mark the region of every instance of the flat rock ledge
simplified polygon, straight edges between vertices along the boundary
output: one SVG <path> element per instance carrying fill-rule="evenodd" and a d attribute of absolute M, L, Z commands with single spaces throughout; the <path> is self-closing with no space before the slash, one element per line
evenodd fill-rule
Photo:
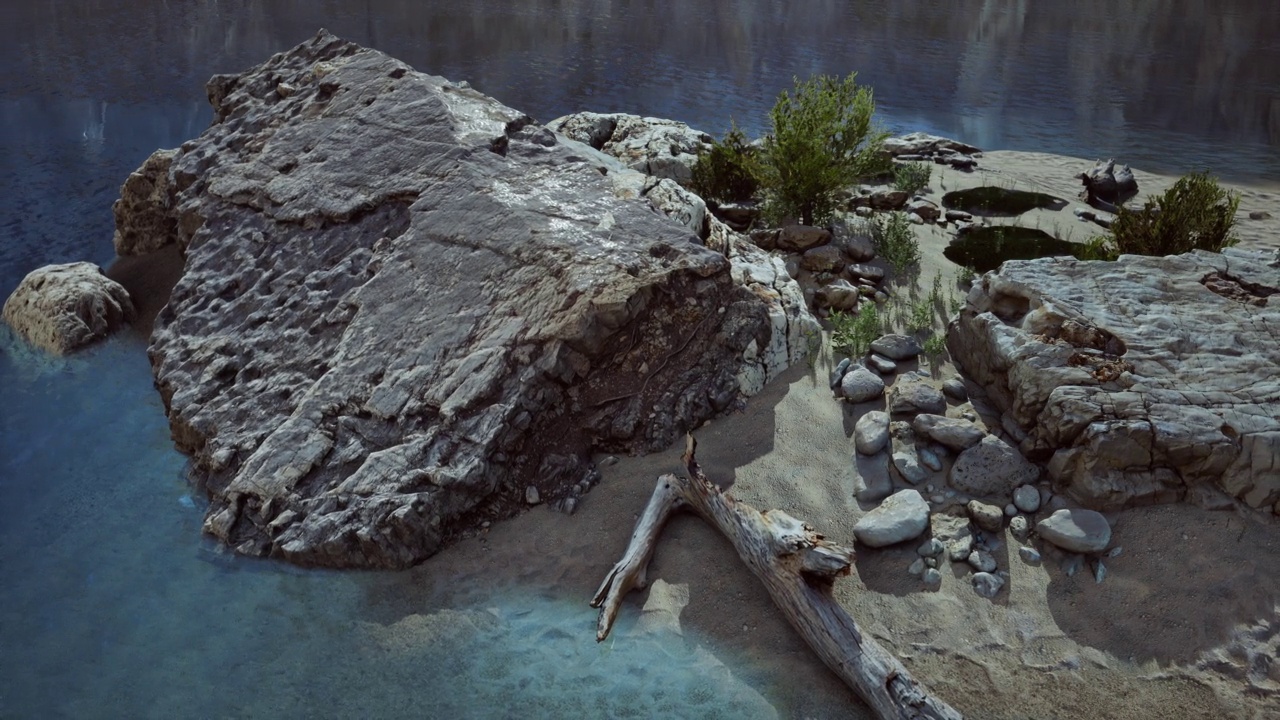
<path fill-rule="evenodd" d="M 806 352 L 805 336 L 815 325 L 783 264 L 712 223 L 700 201 L 670 180 L 644 176 L 584 144 L 567 139 L 462 84 L 419 73 L 396 59 L 323 33 L 243 74 L 216 76 L 207 84 L 215 121 L 201 137 L 152 156 L 124 188 L 116 209 L 118 253 L 145 253 L 175 242 L 185 255 L 185 272 L 156 323 L 149 353 L 177 446 L 193 457 L 193 473 L 212 499 L 203 529 L 240 552 L 315 566 L 399 568 L 420 561 L 483 522 L 517 513 L 530 495 L 554 507 L 570 507 L 598 479 L 589 452 L 644 452 L 668 446 L 679 434 L 736 404 Z"/>
<path fill-rule="evenodd" d="M 1003 415 L 1003 424 L 1029 459 L 1045 462 L 1057 489 L 1096 511 L 1186 499 L 1214 507 L 1235 500 L 1280 514 L 1280 284 L 1280 257 L 1276 252 L 1230 248 L 1218 255 L 1201 251 L 1170 257 L 1123 256 L 1116 262 L 1088 262 L 1059 258 L 1007 262 L 974 285 L 966 308 L 948 330 L 948 348 L 970 377 L 983 387 Z"/>
<path fill-rule="evenodd" d="M 3 319 L 16 333 L 34 346 L 54 355 L 65 355 L 102 339 L 133 322 L 136 312 L 126 288 L 107 277 L 97 265 L 86 262 L 42 266 L 28 274 L 5 302 L 2 313 Z"/>

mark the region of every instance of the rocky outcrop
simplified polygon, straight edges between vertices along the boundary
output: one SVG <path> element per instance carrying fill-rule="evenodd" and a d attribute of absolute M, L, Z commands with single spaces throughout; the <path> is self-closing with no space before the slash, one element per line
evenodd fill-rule
<path fill-rule="evenodd" d="M 1086 506 L 1101 510 L 1189 498 L 1204 502 L 1221 502 L 1222 492 L 1255 508 L 1280 509 L 1280 366 L 1280 257 L 1273 251 L 1227 250 L 1220 254 L 1200 252 L 1168 257 L 1123 256 L 1118 262 L 1085 262 L 1061 258 L 1008 262 L 976 284 L 967 299 L 967 307 L 949 329 L 948 348 L 972 380 L 982 385 L 1003 415 L 1003 423 L 1028 458 L 1045 461 L 1057 488 Z"/>
<path fill-rule="evenodd" d="M 29 273 L 5 302 L 2 313 L 4 321 L 29 343 L 55 355 L 64 355 L 103 338 L 132 322 L 135 317 L 135 309 L 126 289 L 107 277 L 93 263 L 79 262 L 45 266 Z"/>
<path fill-rule="evenodd" d="M 683 123 L 666 119 L 642 117 L 621 113 L 605 114 L 590 112 L 579 112 L 550 121 L 547 127 L 621 160 L 625 165 L 646 175 L 673 180 L 683 185 L 689 184 L 698 152 L 709 146 L 713 139 L 708 134 L 693 129 Z"/>
<path fill-rule="evenodd" d="M 174 152 L 164 172 L 120 206 L 117 226 L 159 228 L 186 253 L 186 270 L 156 324 L 149 353 L 174 435 L 212 499 L 204 529 L 241 552 L 324 566 L 402 567 L 427 557 L 483 520 L 512 514 L 530 497 L 564 508 L 596 479 L 588 451 L 641 452 L 667 446 L 678 433 L 735 404 L 804 352 L 807 312 L 782 262 L 708 221 L 704 205 L 669 180 L 646 177 L 467 87 L 416 72 L 393 58 L 323 34 L 241 75 L 214 77 L 207 86 L 215 121 L 205 133 Z"/>
<path fill-rule="evenodd" d="M 123 257 L 149 254 L 169 243 L 176 233 L 176 218 L 167 204 L 171 191 L 169 185 L 169 169 L 177 150 L 161 149 L 154 152 L 139 169 L 130 174 L 121 188 L 121 196 L 112 206 L 116 227 L 113 240 L 116 255 Z"/>

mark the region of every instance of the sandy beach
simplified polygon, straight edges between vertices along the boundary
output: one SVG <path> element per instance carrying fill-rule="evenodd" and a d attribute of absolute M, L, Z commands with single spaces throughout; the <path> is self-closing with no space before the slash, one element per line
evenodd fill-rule
<path fill-rule="evenodd" d="M 864 629 L 898 655 L 915 675 L 969 718 L 1206 718 L 1280 718 L 1280 664 L 1271 660 L 1280 638 L 1280 527 L 1275 517 L 1170 504 L 1112 513 L 1113 545 L 1123 549 L 1099 584 L 1088 569 L 1069 577 L 1046 551 L 1043 565 L 1026 564 L 1007 530 L 995 559 L 1011 573 L 1009 590 L 988 601 L 975 593 L 962 566 L 944 567 L 942 587 L 931 592 L 906 571 L 918 542 L 885 549 L 859 548 L 856 575 L 836 583 L 838 599 Z M 851 429 L 859 414 L 878 405 L 849 406 L 833 399 L 826 383 L 835 359 L 826 347 L 810 366 L 794 367 L 740 411 L 698 429 L 699 457 L 708 475 L 739 499 L 761 509 L 778 508 L 806 521 L 838 542 L 853 544 L 852 526 L 865 511 L 852 497 L 856 472 Z M 437 587 L 443 577 L 456 587 L 486 586 L 503 577 L 529 590 L 580 597 L 584 606 L 621 552 L 659 474 L 680 471 L 680 443 L 666 451 L 636 458 L 599 459 L 604 479 L 572 517 L 540 507 L 441 553 L 411 573 L 426 587 Z M 767 683 L 785 701 L 777 708 L 782 717 L 865 717 L 867 711 L 795 635 L 726 541 L 696 517 L 683 515 L 667 525 L 648 577 L 687 588 L 689 600 L 679 617 L 683 627 L 751 658 L 760 668 L 747 684 Z M 935 172 L 931 195 L 978 184 L 1009 184 L 1048 192 L 1073 201 L 1064 211 L 1036 211 L 1023 221 L 1078 241 L 1100 231 L 1072 214 L 1080 184 L 1071 176 L 1093 165 L 1091 161 L 1030 153 L 990 152 L 975 173 Z M 1237 233 L 1243 246 L 1280 247 L 1280 192 L 1272 188 L 1236 188 L 1242 195 Z M 951 232 L 923 225 L 921 284 L 940 271 L 950 281 L 956 268 L 941 255 Z M 1174 179 L 1137 172 L 1142 194 L 1163 191 Z M 640 614 L 647 593 L 634 593 L 622 614 Z M 931 369 L 937 379 L 955 375 L 954 367 L 946 361 Z M 1248 220 L 1252 210 L 1270 211 L 1271 220 Z M 626 652 L 626 638 L 615 640 L 613 652 Z M 410 613 L 413 597 L 396 603 Z M 949 415 L 965 409 L 952 400 Z"/>

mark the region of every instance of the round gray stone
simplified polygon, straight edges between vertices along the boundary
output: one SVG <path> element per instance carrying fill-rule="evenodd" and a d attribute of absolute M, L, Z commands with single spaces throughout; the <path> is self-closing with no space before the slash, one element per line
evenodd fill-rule
<path fill-rule="evenodd" d="M 1023 485 L 1014 490 L 1013 503 L 1017 509 L 1023 512 L 1030 513 L 1036 512 L 1040 506 L 1040 492 L 1038 488 L 1030 485 Z"/>
<path fill-rule="evenodd" d="M 927 477 L 927 470 L 920 465 L 915 454 L 908 451 L 900 451 L 893 454 L 893 462 L 900 475 L 908 482 L 914 485 L 924 481 Z"/>
<path fill-rule="evenodd" d="M 1039 565 L 1041 562 L 1041 557 L 1039 552 L 1031 547 L 1023 546 L 1019 548 L 1019 553 L 1022 559 L 1027 563 L 1033 565 Z"/>
<path fill-rule="evenodd" d="M 975 500 L 971 500 L 966 506 L 969 516 L 979 528 L 991 533 L 998 533 L 1003 526 L 1004 516 L 1002 510 L 998 507 Z"/>
<path fill-rule="evenodd" d="M 868 364 L 870 367 L 883 375 L 896 373 L 897 369 L 897 365 L 894 361 L 874 353 L 868 357 Z"/>
<path fill-rule="evenodd" d="M 924 571 L 922 578 L 924 582 L 927 586 L 934 587 L 940 586 L 942 579 L 940 571 L 934 568 L 929 568 Z"/>
<path fill-rule="evenodd" d="M 979 572 L 991 573 L 996 570 L 997 564 L 993 556 L 988 552 L 980 550 L 976 550 L 971 552 L 967 560 L 969 565 Z"/>
<path fill-rule="evenodd" d="M 855 423 L 854 432 L 855 447 L 858 452 L 865 455 L 873 455 L 884 449 L 889 440 L 890 419 L 888 413 L 881 411 L 869 411 L 861 416 Z"/>
<path fill-rule="evenodd" d="M 864 367 L 859 366 L 851 369 L 845 374 L 841 381 L 841 394 L 847 400 L 855 403 L 868 401 L 879 397 L 884 393 L 885 385 L 882 379 L 874 373 Z"/>
<path fill-rule="evenodd" d="M 963 381 L 957 377 L 953 377 L 944 381 L 942 388 L 943 393 L 947 396 L 958 402 L 963 402 L 968 399 L 967 390 Z"/>
<path fill-rule="evenodd" d="M 1111 529 L 1105 517 L 1096 511 L 1084 509 L 1060 509 L 1039 522 L 1036 527 L 1037 531 L 1042 538 L 1065 550 L 1080 553 L 1095 553 L 1103 551 L 1110 542 Z"/>
<path fill-rule="evenodd" d="M 1002 580 L 997 576 L 987 572 L 978 572 L 973 576 L 972 581 L 976 592 L 983 597 L 990 599 L 995 597 L 999 592 L 1004 584 Z"/>

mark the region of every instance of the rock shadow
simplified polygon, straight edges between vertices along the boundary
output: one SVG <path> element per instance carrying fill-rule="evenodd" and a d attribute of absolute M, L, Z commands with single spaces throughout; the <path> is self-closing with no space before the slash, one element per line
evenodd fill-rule
<path fill-rule="evenodd" d="M 1102 583 L 1096 583 L 1091 562 L 1070 578 L 1044 550 L 1044 566 L 1050 576 L 1047 605 L 1061 630 L 1078 643 L 1137 661 L 1155 660 L 1163 665 L 1192 662 L 1204 651 L 1227 642 L 1236 626 L 1272 616 L 1280 594 L 1280 523 L 1274 518 L 1225 511 L 1213 512 L 1197 507 L 1180 504 L 1140 508 L 1124 512 L 1113 526 L 1111 547 L 1122 546 L 1122 555 L 1102 560 L 1108 571 Z"/>

